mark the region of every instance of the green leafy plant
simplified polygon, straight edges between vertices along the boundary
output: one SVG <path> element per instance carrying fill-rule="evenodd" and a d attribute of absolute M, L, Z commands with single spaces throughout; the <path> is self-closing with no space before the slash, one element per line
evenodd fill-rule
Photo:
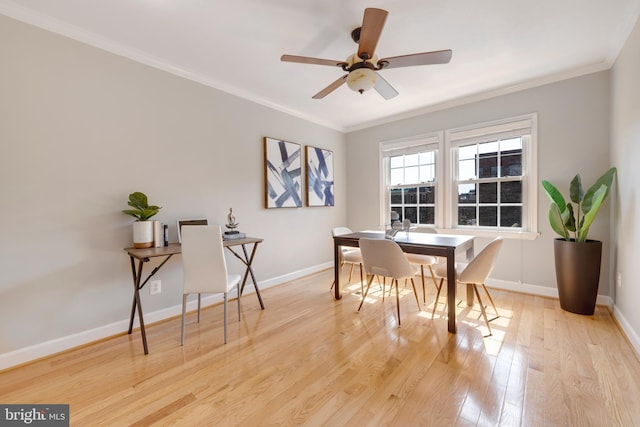
<path fill-rule="evenodd" d="M 135 217 L 137 220 L 144 221 L 148 220 L 152 217 L 158 213 L 161 207 L 153 205 L 149 206 L 147 197 L 144 193 L 140 192 L 134 192 L 129 195 L 128 205 L 134 209 L 126 209 L 121 211 L 128 215 Z"/>
<path fill-rule="evenodd" d="M 550 182 L 543 180 L 542 185 L 551 202 L 549 213 L 549 219 L 552 229 L 566 240 L 571 240 L 573 235 L 573 239 L 578 242 L 585 242 L 591 225 L 595 218 L 612 185 L 613 179 L 616 173 L 616 168 L 612 167 L 606 172 L 584 193 L 580 174 L 575 175 L 570 184 L 570 199 L 575 205 L 566 202 L 560 191 Z"/>

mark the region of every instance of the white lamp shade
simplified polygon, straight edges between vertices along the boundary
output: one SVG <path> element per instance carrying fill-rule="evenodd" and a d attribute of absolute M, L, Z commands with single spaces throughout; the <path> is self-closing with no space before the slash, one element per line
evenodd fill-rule
<path fill-rule="evenodd" d="M 360 93 L 361 93 L 374 87 L 377 79 L 377 75 L 375 71 L 371 69 L 367 68 L 360 68 L 354 70 L 349 73 L 346 79 L 346 82 L 349 88 Z"/>

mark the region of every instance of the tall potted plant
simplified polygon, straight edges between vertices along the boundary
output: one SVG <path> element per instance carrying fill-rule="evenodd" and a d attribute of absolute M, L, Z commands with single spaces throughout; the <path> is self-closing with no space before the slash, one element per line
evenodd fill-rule
<path fill-rule="evenodd" d="M 602 248 L 602 242 L 588 239 L 588 232 L 603 202 L 606 198 L 612 185 L 613 179 L 616 173 L 616 168 L 610 168 L 584 193 L 580 174 L 576 175 L 570 183 L 570 202 L 567 202 L 559 190 L 550 182 L 543 180 L 542 185 L 551 202 L 549 213 L 549 219 L 552 229 L 562 237 L 554 240 L 554 249 L 556 269 L 556 275 L 560 304 L 563 309 L 570 312 L 589 315 L 594 313 L 599 283 Z"/>
<path fill-rule="evenodd" d="M 158 213 L 161 207 L 153 205 L 149 206 L 147 196 L 141 192 L 134 192 L 129 195 L 128 205 L 133 209 L 126 209 L 121 212 L 133 216 L 136 220 L 133 225 L 133 242 L 135 248 L 147 248 L 152 247 L 154 243 L 153 222 L 148 220 Z"/>

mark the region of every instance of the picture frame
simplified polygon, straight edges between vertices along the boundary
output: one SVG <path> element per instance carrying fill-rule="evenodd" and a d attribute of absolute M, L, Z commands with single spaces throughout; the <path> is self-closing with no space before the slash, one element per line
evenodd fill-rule
<path fill-rule="evenodd" d="M 310 146 L 306 146 L 306 171 L 307 193 L 307 206 L 334 206 L 334 172 L 333 151 L 326 149 Z"/>
<path fill-rule="evenodd" d="M 264 137 L 264 171 L 265 193 L 265 206 L 267 209 L 274 208 L 297 208 L 302 207 L 302 146 L 299 144 L 269 137 Z"/>

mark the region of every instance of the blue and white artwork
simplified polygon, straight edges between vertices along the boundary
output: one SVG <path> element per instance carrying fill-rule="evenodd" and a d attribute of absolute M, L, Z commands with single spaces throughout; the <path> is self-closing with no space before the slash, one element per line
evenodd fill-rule
<path fill-rule="evenodd" d="M 302 167 L 301 154 L 301 145 L 272 138 L 264 137 L 265 155 L 266 208 L 302 207 L 301 172 Z"/>
<path fill-rule="evenodd" d="M 334 182 L 333 153 L 332 151 L 314 147 L 307 146 L 306 150 L 307 166 L 306 164 L 307 176 L 307 202 L 308 206 L 334 206 Z"/>

